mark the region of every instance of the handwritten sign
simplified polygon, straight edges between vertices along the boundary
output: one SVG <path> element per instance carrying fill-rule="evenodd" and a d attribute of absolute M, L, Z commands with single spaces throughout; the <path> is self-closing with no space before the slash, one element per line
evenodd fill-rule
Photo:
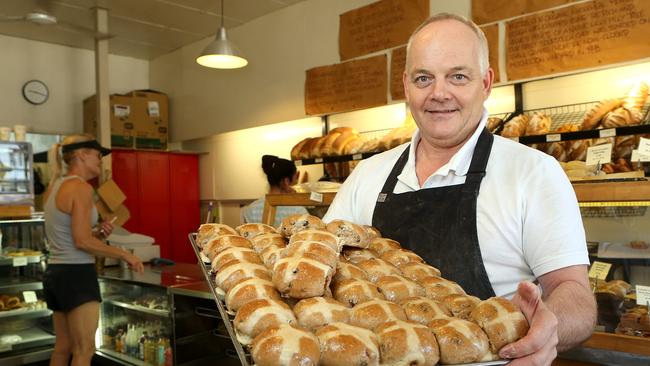
<path fill-rule="evenodd" d="M 488 43 L 489 53 L 489 63 L 490 67 L 494 70 L 494 82 L 496 83 L 500 81 L 499 62 L 499 28 L 497 23 L 492 25 L 486 26 L 481 27 L 486 37 Z"/>
<path fill-rule="evenodd" d="M 33 303 L 37 301 L 37 297 L 35 292 L 33 291 L 23 291 L 23 298 L 25 303 Z"/>
<path fill-rule="evenodd" d="M 390 94 L 392 100 L 401 100 L 405 99 L 405 95 L 403 85 L 402 76 L 405 69 L 406 57 L 406 47 L 403 47 L 392 50 L 391 54 L 390 73 Z"/>
<path fill-rule="evenodd" d="M 650 286 L 646 286 L 636 285 L 637 303 L 637 305 L 642 305 L 647 307 L 650 302 Z"/>
<path fill-rule="evenodd" d="M 318 67 L 306 71 L 305 99 L 305 110 L 307 115 L 318 115 L 374 107 L 387 104 L 387 55 L 381 55 L 364 59 L 328 66 Z"/>
<path fill-rule="evenodd" d="M 639 155 L 646 156 L 650 155 L 650 139 L 642 137 L 641 136 L 638 147 L 638 151 Z"/>
<path fill-rule="evenodd" d="M 406 44 L 412 32 L 429 17 L 429 0 L 381 0 L 360 8 L 344 13 L 340 15 L 339 40 L 339 51 L 341 60 L 346 60 L 378 51 Z"/>
<path fill-rule="evenodd" d="M 594 261 L 589 271 L 588 277 L 593 278 L 601 280 L 605 280 L 611 267 L 611 264 L 602 262 Z"/>
<path fill-rule="evenodd" d="M 639 154 L 638 150 L 637 149 L 633 149 L 632 151 L 631 158 L 631 162 L 646 162 L 650 161 L 650 155 L 645 155 Z"/>
<path fill-rule="evenodd" d="M 476 24 L 483 24 L 492 22 L 542 10 L 576 1 L 577 0 L 529 0 L 523 1 L 501 0 L 472 0 L 472 18 Z"/>
<path fill-rule="evenodd" d="M 525 16 L 507 22 L 505 39 L 507 76 L 511 80 L 522 79 L 599 66 L 650 57 L 650 43 L 647 39 L 647 35 L 650 31 L 650 0 L 594 0 L 558 9 Z"/>
<path fill-rule="evenodd" d="M 592 165 L 603 164 L 611 162 L 612 148 L 612 144 L 603 144 L 601 145 L 593 146 L 588 148 L 587 152 L 586 163 L 587 166 Z"/>

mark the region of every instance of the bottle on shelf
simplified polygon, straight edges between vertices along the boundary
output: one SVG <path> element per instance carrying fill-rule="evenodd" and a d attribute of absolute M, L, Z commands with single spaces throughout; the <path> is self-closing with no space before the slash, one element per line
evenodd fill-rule
<path fill-rule="evenodd" d="M 164 366 L 165 364 L 165 357 L 166 339 L 163 335 L 162 329 L 159 333 L 159 337 L 156 346 L 156 365 L 159 366 Z"/>
<path fill-rule="evenodd" d="M 145 329 L 142 333 L 142 336 L 140 337 L 139 344 L 139 349 L 138 358 L 141 360 L 145 360 L 145 346 L 148 334 L 146 330 Z"/>
<path fill-rule="evenodd" d="M 114 350 L 117 352 L 121 353 L 122 351 L 122 338 L 123 332 L 122 328 L 119 328 L 115 336 L 115 341 L 114 339 L 115 346 Z"/>
<path fill-rule="evenodd" d="M 127 343 L 126 341 L 127 331 L 124 331 L 121 335 L 120 344 L 121 342 L 121 348 L 120 352 L 126 354 L 127 352 Z"/>

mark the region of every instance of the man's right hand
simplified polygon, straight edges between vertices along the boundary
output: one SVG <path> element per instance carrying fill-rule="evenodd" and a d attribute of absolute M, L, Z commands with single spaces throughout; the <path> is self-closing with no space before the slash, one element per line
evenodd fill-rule
<path fill-rule="evenodd" d="M 123 260 L 125 260 L 128 264 L 131 269 L 132 270 L 139 273 L 143 273 L 144 271 L 144 266 L 141 260 L 136 256 L 125 250 L 125 254 Z"/>

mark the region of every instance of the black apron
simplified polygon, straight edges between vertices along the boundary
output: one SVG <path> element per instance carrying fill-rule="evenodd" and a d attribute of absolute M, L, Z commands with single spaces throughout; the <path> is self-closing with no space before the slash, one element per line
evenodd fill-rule
<path fill-rule="evenodd" d="M 393 193 L 399 175 L 408 160 L 409 148 L 404 151 L 390 173 L 378 197 L 373 215 L 372 224 L 386 237 L 400 242 L 404 248 L 412 250 L 418 254 L 429 264 L 439 269 L 443 277 L 456 282 L 469 294 L 484 299 L 495 296 L 484 266 L 478 240 L 476 216 L 477 200 L 480 184 L 484 176 L 493 141 L 493 135 L 484 129 L 479 137 L 464 184 L 435 188 L 425 189 L 397 194 Z"/>

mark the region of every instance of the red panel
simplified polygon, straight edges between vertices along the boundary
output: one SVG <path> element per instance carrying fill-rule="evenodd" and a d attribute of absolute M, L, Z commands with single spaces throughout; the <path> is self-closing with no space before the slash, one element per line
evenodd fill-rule
<path fill-rule="evenodd" d="M 112 155 L 112 169 L 113 179 L 125 194 L 127 198 L 124 205 L 129 209 L 131 217 L 124 226 L 128 230 L 132 232 L 139 232 L 140 224 L 139 217 L 140 209 L 138 183 L 138 174 L 136 154 L 135 151 L 117 150 L 113 150 Z"/>
<path fill-rule="evenodd" d="M 139 232 L 154 237 L 156 242 L 160 247 L 161 257 L 168 258 L 172 258 L 172 253 L 170 245 L 170 197 L 169 174 L 169 154 L 160 152 L 146 152 L 138 151 L 137 156 L 139 187 L 140 212 L 139 214 L 140 228 Z"/>
<path fill-rule="evenodd" d="M 198 156 L 185 154 L 170 154 L 169 159 L 170 166 L 171 234 L 172 257 L 176 262 L 196 263 L 197 259 L 188 240 L 188 234 L 197 230 L 200 222 L 199 182 L 198 165 Z"/>

